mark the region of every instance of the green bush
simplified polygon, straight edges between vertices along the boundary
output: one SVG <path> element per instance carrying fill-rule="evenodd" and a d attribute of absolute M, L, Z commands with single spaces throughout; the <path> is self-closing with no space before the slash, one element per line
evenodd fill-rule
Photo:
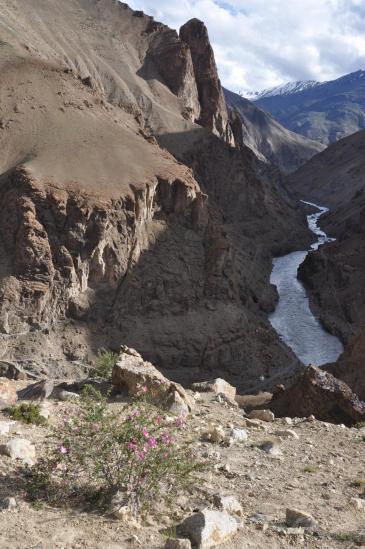
<path fill-rule="evenodd" d="M 119 355 L 111 351 L 99 350 L 95 365 L 91 373 L 91 377 L 96 378 L 110 379 L 113 367 L 116 363 Z"/>
<path fill-rule="evenodd" d="M 41 409 L 39 404 L 29 403 L 23 403 L 8 409 L 8 413 L 12 419 L 24 422 L 24 423 L 29 424 L 42 425 L 46 423 L 46 419 L 40 413 Z"/>
<path fill-rule="evenodd" d="M 139 403 L 125 406 L 122 413 L 116 413 L 108 409 L 106 399 L 94 387 L 86 386 L 77 409 L 72 415 L 65 418 L 63 424 L 54 434 L 45 455 L 30 472 L 30 482 L 28 493 L 34 498 L 56 503 L 61 501 L 82 500 L 97 503 L 99 507 L 107 505 L 115 494 L 121 495 L 133 513 L 137 513 L 155 504 L 156 498 L 166 499 L 190 486 L 195 473 L 202 468 L 193 458 L 191 450 L 191 442 L 186 438 L 184 418 L 176 418 L 173 422 L 165 420 L 158 415 L 158 410 L 146 403 Z"/>

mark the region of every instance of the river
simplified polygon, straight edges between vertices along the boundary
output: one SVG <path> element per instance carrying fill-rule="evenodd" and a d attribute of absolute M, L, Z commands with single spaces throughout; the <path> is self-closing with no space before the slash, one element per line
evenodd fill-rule
<path fill-rule="evenodd" d="M 269 317 L 270 322 L 281 338 L 294 352 L 305 365 L 312 363 L 318 365 L 336 361 L 343 350 L 342 344 L 338 338 L 328 333 L 310 310 L 308 297 L 305 288 L 297 276 L 298 268 L 311 250 L 315 250 L 322 244 L 333 240 L 326 235 L 318 226 L 318 219 L 329 209 L 309 202 L 303 202 L 318 209 L 318 213 L 313 213 L 307 216 L 308 226 L 318 238 L 308 251 L 297 251 L 284 256 L 275 258 L 273 262 L 273 268 L 270 281 L 277 287 L 279 298 L 278 304 L 275 310 Z"/>

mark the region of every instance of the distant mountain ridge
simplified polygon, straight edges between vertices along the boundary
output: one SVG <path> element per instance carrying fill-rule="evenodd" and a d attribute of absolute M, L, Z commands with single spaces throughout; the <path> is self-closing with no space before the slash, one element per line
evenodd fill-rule
<path fill-rule="evenodd" d="M 256 91 L 252 92 L 248 91 L 244 92 L 239 92 L 241 96 L 252 101 L 256 101 L 263 98 L 287 95 L 293 94 L 322 85 L 322 83 L 314 80 L 310 80 L 306 81 L 299 81 L 289 82 L 270 88 L 265 89 L 261 91 Z"/>
<path fill-rule="evenodd" d="M 359 70 L 334 80 L 321 83 L 311 81 L 291 83 L 261 93 L 255 98 L 251 98 L 259 107 L 270 113 L 285 127 L 308 138 L 327 145 L 365 128 L 365 70 Z"/>
<path fill-rule="evenodd" d="M 224 89 L 225 98 L 230 115 L 231 125 L 234 135 L 236 146 L 244 145 L 253 150 L 260 160 L 271 163 L 277 166 L 285 173 L 293 172 L 307 161 L 314 155 L 323 150 L 324 146 L 319 143 L 310 140 L 283 127 L 277 120 L 248 100 L 228 90 Z"/>

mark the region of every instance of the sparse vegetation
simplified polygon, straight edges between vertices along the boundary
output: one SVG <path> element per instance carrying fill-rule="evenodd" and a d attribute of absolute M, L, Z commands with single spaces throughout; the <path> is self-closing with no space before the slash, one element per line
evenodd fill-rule
<path fill-rule="evenodd" d="M 352 485 L 357 488 L 365 488 L 365 478 L 361 478 L 363 479 L 357 479 L 354 481 L 353 481 Z"/>
<path fill-rule="evenodd" d="M 63 423 L 58 430 L 54 432 L 44 457 L 40 459 L 29 475 L 28 493 L 33 498 L 56 503 L 74 500 L 84 500 L 104 508 L 109 504 L 114 495 L 123 496 L 123 505 L 127 505 L 134 514 L 155 504 L 156 498 L 166 499 L 188 487 L 201 466 L 195 461 L 191 451 L 191 442 L 184 437 L 185 423 L 184 418 L 178 418 L 173 422 L 166 421 L 158 414 L 158 410 L 145 402 L 136 403 L 125 406 L 123 414 L 115 414 L 107 406 L 106 398 L 92 386 L 86 386 L 78 406 L 79 410 L 64 419 Z"/>
<path fill-rule="evenodd" d="M 8 413 L 12 419 L 28 424 L 43 425 L 46 423 L 46 419 L 41 414 L 41 409 L 39 404 L 31 403 L 23 403 L 8 409 Z"/>
<path fill-rule="evenodd" d="M 314 473 L 318 472 L 319 468 L 317 465 L 308 465 L 304 468 L 304 472 L 309 473 Z"/>
<path fill-rule="evenodd" d="M 94 368 L 91 372 L 91 377 L 96 378 L 110 379 L 113 367 L 117 361 L 118 357 L 118 354 L 111 351 L 106 351 L 108 350 L 101 349 L 98 353 Z"/>

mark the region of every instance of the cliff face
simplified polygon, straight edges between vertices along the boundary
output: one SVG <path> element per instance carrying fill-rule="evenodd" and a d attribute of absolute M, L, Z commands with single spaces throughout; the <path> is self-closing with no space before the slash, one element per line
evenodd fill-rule
<path fill-rule="evenodd" d="M 202 24 L 189 23 L 181 40 L 172 30 L 114 0 L 65 0 L 61 5 L 55 0 L 44 4 L 31 0 L 26 13 L 18 0 L 10 5 L 2 1 L 0 64 L 1 75 L 0 166 L 0 304 L 2 356 L 24 360 L 35 357 L 42 365 L 70 359 L 88 361 L 99 346 L 117 348 L 123 343 L 135 347 L 178 380 L 187 381 L 220 374 L 242 387 L 255 387 L 259 375 L 271 376 L 269 384 L 290 375 L 299 365 L 292 353 L 281 343 L 265 317 L 273 307 L 276 297 L 269 283 L 272 254 L 298 247 L 309 238 L 303 218 L 281 198 L 278 185 L 250 151 L 231 148 L 224 103 L 211 48 Z M 203 81 L 196 79 L 197 68 L 202 67 Z M 197 25 L 196 42 L 192 30 Z"/>

